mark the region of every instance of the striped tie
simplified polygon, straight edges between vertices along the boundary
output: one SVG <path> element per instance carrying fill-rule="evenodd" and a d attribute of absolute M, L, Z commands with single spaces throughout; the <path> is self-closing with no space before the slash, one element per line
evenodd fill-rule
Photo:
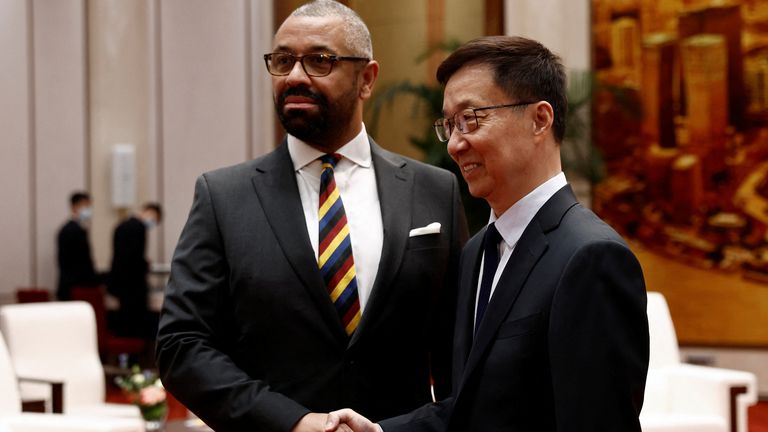
<path fill-rule="evenodd" d="M 357 287 L 356 272 L 352 252 L 349 229 L 343 204 L 334 177 L 334 169 L 341 156 L 337 154 L 327 154 L 319 158 L 322 162 L 322 171 L 320 185 L 319 214 L 319 255 L 318 264 L 329 294 L 340 317 L 348 335 L 352 334 L 356 328 L 361 316 Z"/>

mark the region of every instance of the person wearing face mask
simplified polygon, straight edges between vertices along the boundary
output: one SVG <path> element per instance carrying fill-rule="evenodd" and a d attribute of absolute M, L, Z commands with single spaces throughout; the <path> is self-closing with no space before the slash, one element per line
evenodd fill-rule
<path fill-rule="evenodd" d="M 151 202 L 143 205 L 141 212 L 132 216 L 118 224 L 114 231 L 113 242 L 113 255 L 108 287 L 109 292 L 119 300 L 120 306 L 113 323 L 116 332 L 122 336 L 142 337 L 153 340 L 156 329 L 157 315 L 149 311 L 147 307 L 148 284 L 147 277 L 149 270 L 149 263 L 145 257 L 147 232 L 158 224 L 162 217 L 162 206 L 157 203 Z"/>
<path fill-rule="evenodd" d="M 70 208 L 71 214 L 69 220 L 62 226 L 57 236 L 57 259 L 59 270 L 58 286 L 56 295 L 59 300 L 69 300 L 72 287 L 78 286 L 89 287 L 101 284 L 101 279 L 94 269 L 87 229 L 92 216 L 92 203 L 89 193 L 82 191 L 78 191 L 71 194 L 70 199 Z"/>

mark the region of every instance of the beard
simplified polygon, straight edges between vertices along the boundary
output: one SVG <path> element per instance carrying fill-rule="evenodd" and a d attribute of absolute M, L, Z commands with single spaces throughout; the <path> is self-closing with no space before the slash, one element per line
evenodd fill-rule
<path fill-rule="evenodd" d="M 355 82 L 348 91 L 344 93 L 335 101 L 329 101 L 327 97 L 319 92 L 315 92 L 305 87 L 297 87 L 289 88 L 276 98 L 275 105 L 278 117 L 283 127 L 288 133 L 305 142 L 324 149 L 334 150 L 345 143 L 338 143 L 339 138 L 344 136 L 350 126 L 349 122 L 353 118 L 357 100 L 357 86 Z M 298 109 L 285 110 L 285 99 L 290 96 L 299 96 L 311 98 L 317 105 L 317 111 L 310 111 Z"/>

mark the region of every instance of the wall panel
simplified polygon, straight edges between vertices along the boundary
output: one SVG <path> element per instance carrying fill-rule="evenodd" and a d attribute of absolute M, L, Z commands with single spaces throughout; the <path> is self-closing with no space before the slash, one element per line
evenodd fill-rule
<path fill-rule="evenodd" d="M 246 6 L 244 1 L 214 2 L 203 0 L 170 0 L 159 3 L 159 32 L 161 92 L 162 106 L 160 115 L 162 126 L 161 147 L 163 200 L 168 212 L 164 230 L 164 242 L 168 251 L 173 250 L 191 204 L 195 178 L 205 171 L 245 160 L 249 153 L 248 131 L 250 127 L 247 108 L 249 103 L 246 48 L 250 33 L 246 28 Z"/>
<path fill-rule="evenodd" d="M 37 284 L 54 289 L 57 275 L 55 256 L 55 238 L 57 231 L 69 214 L 68 196 L 73 189 L 88 188 L 86 98 L 85 27 L 84 0 L 36 0 L 32 2 L 33 18 L 34 85 L 35 165 L 34 197 L 35 201 L 36 261 Z"/>
<path fill-rule="evenodd" d="M 29 9 L 26 0 L 5 0 L 0 3 L 0 50 L 3 54 L 0 58 L 0 158 L 0 184 L 4 185 L 0 190 L 0 211 L 3 215 L 0 234 L 4 247 L 0 248 L 0 303 L 10 297 L 15 287 L 32 284 L 34 279 L 32 273 L 33 266 L 32 231 L 32 197 L 30 183 L 31 176 L 32 132 L 30 125 L 31 118 L 29 97 L 31 89 L 29 75 L 30 62 L 29 51 Z"/>

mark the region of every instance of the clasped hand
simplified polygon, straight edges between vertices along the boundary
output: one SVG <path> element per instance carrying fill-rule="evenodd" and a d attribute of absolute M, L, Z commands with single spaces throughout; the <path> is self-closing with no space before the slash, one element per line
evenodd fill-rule
<path fill-rule="evenodd" d="M 306 415 L 293 427 L 292 432 L 383 432 L 380 427 L 361 415 L 350 409 L 343 409 L 326 414 L 310 413 Z"/>
<path fill-rule="evenodd" d="M 342 409 L 328 414 L 324 432 L 383 432 L 379 425 L 373 423 L 361 415 L 350 409 Z"/>

